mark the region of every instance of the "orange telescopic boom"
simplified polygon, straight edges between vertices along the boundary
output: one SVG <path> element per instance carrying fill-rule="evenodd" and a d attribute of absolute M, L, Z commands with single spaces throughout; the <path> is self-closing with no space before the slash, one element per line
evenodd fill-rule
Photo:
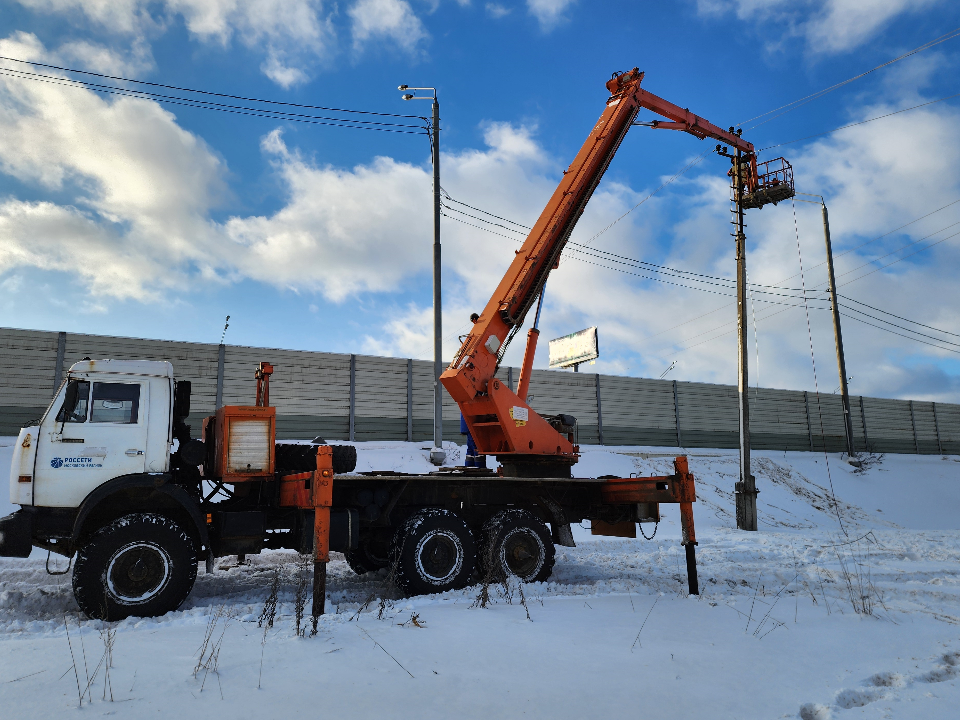
<path fill-rule="evenodd" d="M 507 346 L 543 289 L 550 271 L 558 265 L 561 253 L 584 209 L 641 108 L 649 109 L 668 120 L 643 123 L 656 128 L 682 130 L 702 139 L 711 137 L 741 152 L 744 207 L 757 207 L 793 196 L 792 172 L 785 160 L 769 173 L 759 174 L 754 146 L 732 131 L 725 131 L 696 115 L 640 88 L 644 74 L 636 68 L 629 72 L 616 74 L 605 84 L 610 93 L 606 107 L 532 229 L 468 336 L 440 380 L 459 406 L 480 453 L 497 455 L 505 475 L 533 477 L 568 477 L 579 456 L 571 427 L 565 422 L 566 416 L 542 418 L 525 402 L 538 331 L 530 330 L 520 381 L 516 394 L 495 376 Z"/>

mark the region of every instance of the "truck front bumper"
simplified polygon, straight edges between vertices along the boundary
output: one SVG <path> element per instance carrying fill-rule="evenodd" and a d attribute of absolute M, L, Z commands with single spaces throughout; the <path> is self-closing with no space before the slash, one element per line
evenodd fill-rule
<path fill-rule="evenodd" d="M 32 540 L 33 518 L 31 514 L 26 513 L 21 510 L 0 519 L 0 557 L 10 557 L 25 558 L 30 555 L 32 548 Z"/>

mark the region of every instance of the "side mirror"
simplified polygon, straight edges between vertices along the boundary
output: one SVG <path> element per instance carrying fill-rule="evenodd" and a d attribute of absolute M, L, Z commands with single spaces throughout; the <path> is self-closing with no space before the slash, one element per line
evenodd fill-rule
<path fill-rule="evenodd" d="M 175 384 L 173 414 L 174 418 L 186 418 L 190 413 L 190 402 L 192 385 L 190 381 L 177 381 Z"/>
<path fill-rule="evenodd" d="M 63 415 L 69 415 L 73 413 L 77 405 L 79 390 L 79 383 L 72 381 L 68 382 L 65 394 L 65 398 L 62 408 L 66 411 Z"/>

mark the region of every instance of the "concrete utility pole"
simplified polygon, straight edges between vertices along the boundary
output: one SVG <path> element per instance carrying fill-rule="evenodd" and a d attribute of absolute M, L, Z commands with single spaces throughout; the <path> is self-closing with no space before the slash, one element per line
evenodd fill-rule
<path fill-rule="evenodd" d="M 737 273 L 738 347 L 738 391 L 740 454 L 740 480 L 736 485 L 736 516 L 738 529 L 753 531 L 758 530 L 757 505 L 757 493 L 755 479 L 751 472 L 749 416 L 749 402 L 747 327 L 746 269 L 743 194 L 742 152 L 737 149 L 733 162 L 734 219 L 735 229 Z"/>
<path fill-rule="evenodd" d="M 852 421 L 850 407 L 839 311 L 837 300 L 835 277 L 827 207 L 821 197 L 821 203 L 828 268 L 829 286 L 836 346 L 845 431 L 848 457 L 854 455 Z"/>
<path fill-rule="evenodd" d="M 440 125 L 437 92 L 435 88 L 415 87 L 400 84 L 399 90 L 428 91 L 432 92 L 432 97 L 406 94 L 401 97 L 406 100 L 432 99 L 432 132 L 431 137 L 433 173 L 433 205 L 434 227 L 433 262 L 434 355 L 434 450 L 431 454 L 431 461 L 438 465 L 442 465 L 445 459 L 442 440 L 442 398 L 443 388 L 439 380 L 443 371 L 442 336 L 441 255 L 440 230 L 441 205 L 440 198 L 440 152 L 439 139 Z"/>

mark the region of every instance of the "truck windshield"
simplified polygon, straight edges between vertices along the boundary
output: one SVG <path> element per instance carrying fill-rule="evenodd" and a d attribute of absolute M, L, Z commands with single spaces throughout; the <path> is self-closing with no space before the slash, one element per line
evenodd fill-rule
<path fill-rule="evenodd" d="M 90 385 L 89 381 L 71 380 L 67 385 L 64 402 L 56 418 L 56 422 L 81 423 L 86 421 Z"/>
<path fill-rule="evenodd" d="M 94 382 L 93 387 L 91 422 L 133 424 L 138 422 L 138 416 L 140 393 L 140 385 L 131 383 L 108 383 Z"/>

